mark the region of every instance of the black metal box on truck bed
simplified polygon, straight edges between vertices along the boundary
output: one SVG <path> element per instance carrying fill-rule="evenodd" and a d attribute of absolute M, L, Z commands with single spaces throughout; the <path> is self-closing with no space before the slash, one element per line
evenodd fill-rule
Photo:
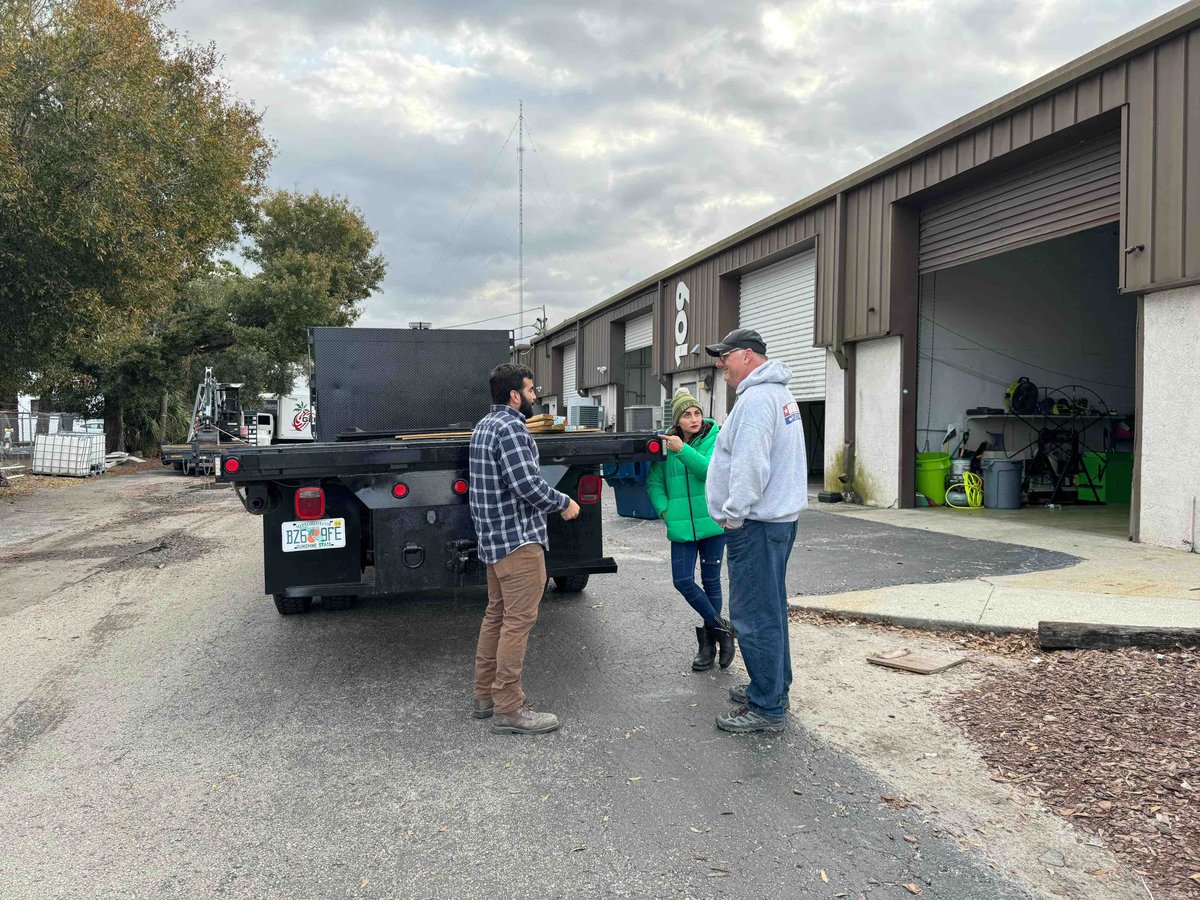
<path fill-rule="evenodd" d="M 316 327 L 309 331 L 310 353 L 314 362 L 313 403 L 316 412 L 315 435 L 321 441 L 335 440 L 339 434 L 356 429 L 367 432 L 431 431 L 457 425 L 468 431 L 490 408 L 488 377 L 493 367 L 511 359 L 511 336 L 507 330 L 405 329 Z"/>

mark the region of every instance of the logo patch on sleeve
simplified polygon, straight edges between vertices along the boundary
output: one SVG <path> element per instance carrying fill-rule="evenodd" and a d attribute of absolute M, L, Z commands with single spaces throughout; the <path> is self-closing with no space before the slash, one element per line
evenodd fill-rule
<path fill-rule="evenodd" d="M 782 410 L 785 424 L 792 424 L 801 420 L 801 416 L 798 403 L 793 401 L 784 405 Z"/>

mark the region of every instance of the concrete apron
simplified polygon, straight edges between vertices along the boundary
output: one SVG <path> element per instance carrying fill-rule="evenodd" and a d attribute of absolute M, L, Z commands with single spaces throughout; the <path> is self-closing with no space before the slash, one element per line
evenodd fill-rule
<path fill-rule="evenodd" d="M 1104 624 L 1200 628 L 1200 555 L 1129 542 L 1110 523 L 1090 518 L 1084 507 L 1051 510 L 1032 508 L 1004 513 L 990 510 L 968 513 L 946 510 L 881 510 L 841 504 L 820 506 L 821 511 L 889 525 L 1067 553 L 1082 559 L 1068 568 L 1011 575 L 990 576 L 931 584 L 906 584 L 819 596 L 795 596 L 789 599 L 789 607 L 925 629 L 1020 632 L 1036 630 L 1039 621 L 1068 621 Z"/>

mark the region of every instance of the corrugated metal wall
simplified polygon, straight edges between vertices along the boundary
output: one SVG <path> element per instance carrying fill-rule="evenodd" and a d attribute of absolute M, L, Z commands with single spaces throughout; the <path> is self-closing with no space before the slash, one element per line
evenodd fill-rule
<path fill-rule="evenodd" d="M 1048 156 L 982 183 L 939 199 L 921 208 L 919 266 L 922 273 L 943 269 L 1119 220 L 1121 193 L 1121 137 L 1117 131 Z"/>
<path fill-rule="evenodd" d="M 614 345 L 612 339 L 614 324 L 627 317 L 651 310 L 657 295 L 657 289 L 642 292 L 633 298 L 625 300 L 580 324 L 582 354 L 580 358 L 579 386 L 591 388 L 609 383 L 611 379 L 609 373 L 615 370 L 615 362 L 613 357 Z M 603 374 L 597 370 L 600 365 L 608 370 Z M 623 352 L 623 346 L 616 348 L 619 352 Z"/>
<path fill-rule="evenodd" d="M 670 279 L 665 286 L 663 302 L 659 308 L 658 333 L 664 337 L 658 341 L 656 363 L 660 372 L 671 373 L 710 365 L 702 348 L 698 356 L 687 356 L 679 366 L 675 365 L 675 348 L 676 288 L 679 281 L 685 282 L 689 290 L 689 331 L 687 337 L 688 348 L 716 343 L 729 330 L 738 325 L 736 319 L 722 314 L 722 277 L 731 278 L 726 290 L 731 291 L 736 311 L 737 278 L 747 267 L 780 260 L 791 252 L 799 252 L 811 245 L 813 239 L 828 234 L 830 238 L 817 241 L 817 295 L 816 326 L 817 340 L 824 344 L 832 342 L 833 279 L 826 275 L 834 270 L 834 206 L 831 202 L 794 219 L 789 220 Z"/>
<path fill-rule="evenodd" d="M 890 282 L 891 202 L 912 196 L 989 163 L 1001 163 L 1004 155 L 1108 113 L 1115 114 L 1127 103 L 1126 198 L 1123 244 L 1144 244 L 1147 250 L 1126 256 L 1122 287 L 1127 293 L 1167 287 L 1177 282 L 1200 278 L 1200 31 L 1193 29 L 1135 57 L 1107 68 L 913 160 L 847 193 L 847 227 L 845 337 L 851 340 L 886 334 L 891 326 L 887 286 Z"/>
<path fill-rule="evenodd" d="M 844 303 L 840 309 L 844 340 L 854 341 L 902 331 L 907 326 L 893 320 L 893 217 L 906 203 L 921 203 L 939 191 L 958 190 L 976 177 L 987 178 L 1046 146 L 1055 152 L 1078 137 L 1091 137 L 1124 121 L 1124 185 L 1123 246 L 1144 245 L 1145 250 L 1122 256 L 1121 287 L 1130 294 L 1200 282 L 1200 31 L 1187 12 L 1190 30 L 1091 73 L 1044 96 L 920 154 L 897 162 L 893 168 L 862 183 L 832 188 L 815 196 L 815 205 L 763 230 L 664 280 L 664 296 L 658 310 L 656 372 L 672 372 L 705 364 L 689 356 L 678 369 L 674 362 L 675 287 L 680 279 L 689 285 L 692 327 L 687 339 L 690 346 L 715 342 L 731 324 L 729 294 L 721 283 L 741 268 L 759 264 L 803 241 L 818 237 L 816 342 L 827 347 L 836 341 L 835 303 L 837 250 L 834 190 L 845 189 Z M 593 372 L 608 354 L 611 331 L 607 324 L 590 331 L 584 352 Z M 899 283 L 908 280 L 907 264 L 896 273 Z"/>

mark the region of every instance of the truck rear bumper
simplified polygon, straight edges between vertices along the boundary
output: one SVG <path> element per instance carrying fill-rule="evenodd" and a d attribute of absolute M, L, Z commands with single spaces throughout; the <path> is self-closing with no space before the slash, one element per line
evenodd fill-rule
<path fill-rule="evenodd" d="M 370 581 L 351 583 L 316 584 L 287 586 L 283 592 L 284 596 L 295 597 L 353 596 L 359 597 L 372 596 L 395 596 L 405 593 L 420 593 L 420 591 L 389 591 Z M 613 574 L 619 570 L 616 561 L 610 557 L 601 557 L 593 560 L 574 560 L 548 568 L 548 578 L 601 574 Z M 427 590 L 445 590 L 444 586 Z M 471 584 L 472 587 L 480 587 L 480 584 Z"/>

